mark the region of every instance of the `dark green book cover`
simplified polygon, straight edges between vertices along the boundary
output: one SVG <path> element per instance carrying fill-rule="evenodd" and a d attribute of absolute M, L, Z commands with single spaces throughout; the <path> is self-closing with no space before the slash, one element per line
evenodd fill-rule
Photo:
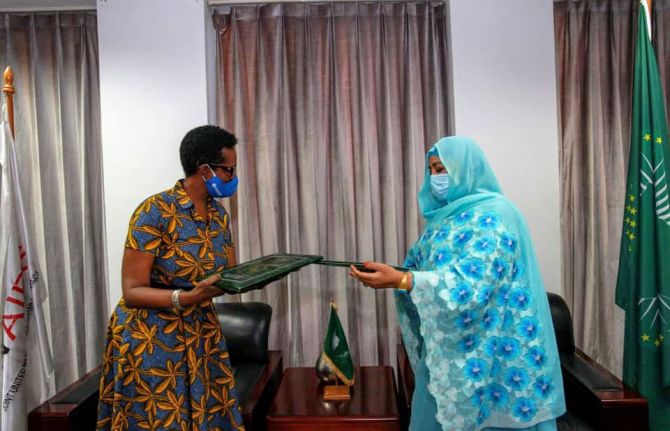
<path fill-rule="evenodd" d="M 291 272 L 295 271 L 307 265 L 321 261 L 324 257 L 313 255 L 283 254 L 272 254 L 255 259 L 221 271 L 219 274 L 221 279 L 213 284 L 229 293 L 234 294 L 243 293 L 252 290 L 261 288 L 271 282 L 282 278 Z"/>

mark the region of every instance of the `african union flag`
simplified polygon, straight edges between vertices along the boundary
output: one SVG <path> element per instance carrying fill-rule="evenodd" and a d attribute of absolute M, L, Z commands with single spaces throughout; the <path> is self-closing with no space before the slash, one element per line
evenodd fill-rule
<path fill-rule="evenodd" d="M 624 364 L 624 381 L 638 390 L 649 400 L 651 430 L 670 430 L 670 340 L 665 338 L 670 337 L 670 205 L 667 176 L 668 166 L 664 160 L 669 158 L 668 129 L 658 68 L 650 37 L 649 10 L 645 1 L 640 2 L 634 72 L 634 86 L 631 137 L 625 208 L 616 296 L 616 302 L 626 313 Z"/>

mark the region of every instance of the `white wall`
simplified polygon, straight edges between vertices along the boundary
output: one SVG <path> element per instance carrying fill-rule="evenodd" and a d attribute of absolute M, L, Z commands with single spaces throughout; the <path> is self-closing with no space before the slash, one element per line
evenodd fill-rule
<path fill-rule="evenodd" d="M 521 209 L 528 221 L 547 289 L 561 295 L 558 148 L 558 132 L 552 0 L 450 0 L 454 87 L 455 133 L 470 136 L 481 145 L 500 181 L 504 191 Z"/>
<path fill-rule="evenodd" d="M 104 170 L 110 304 L 114 306 L 121 294 L 120 283 L 121 255 L 130 214 L 143 198 L 170 187 L 182 176 L 178 156 L 179 140 L 189 128 L 208 122 L 207 73 L 212 74 L 213 36 L 205 0 L 97 0 L 98 15 Z M 450 0 L 453 60 L 455 130 L 478 141 L 485 151 L 507 194 L 527 217 L 548 290 L 561 294 L 560 267 L 558 152 L 552 0 Z M 209 104 L 209 119 L 213 118 L 212 105 Z"/>
<path fill-rule="evenodd" d="M 173 186 L 176 180 L 183 177 L 178 150 L 181 137 L 191 128 L 208 122 L 205 46 L 206 7 L 202 0 L 97 0 L 98 17 L 103 156 L 105 195 L 106 231 L 110 305 L 114 307 L 121 296 L 120 278 L 122 253 L 129 219 L 132 212 L 144 198 Z"/>

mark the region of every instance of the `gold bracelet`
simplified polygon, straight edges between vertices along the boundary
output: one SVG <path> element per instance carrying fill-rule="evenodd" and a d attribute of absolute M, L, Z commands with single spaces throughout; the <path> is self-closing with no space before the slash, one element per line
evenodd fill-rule
<path fill-rule="evenodd" d="M 408 283 L 408 274 L 409 273 L 405 272 L 401 281 L 398 286 L 398 289 L 403 291 L 408 292 L 410 291 Z"/>

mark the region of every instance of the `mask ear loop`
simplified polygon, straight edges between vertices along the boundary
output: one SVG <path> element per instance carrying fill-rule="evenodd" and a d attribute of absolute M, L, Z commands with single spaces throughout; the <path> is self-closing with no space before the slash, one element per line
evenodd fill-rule
<path fill-rule="evenodd" d="M 207 181 L 215 177 L 216 175 L 216 174 L 209 164 L 203 164 L 199 166 L 201 167 L 206 166 L 210 172 L 211 174 L 212 175 L 208 178 L 207 178 L 203 175 L 201 175 L 202 179 L 205 181 Z"/>

